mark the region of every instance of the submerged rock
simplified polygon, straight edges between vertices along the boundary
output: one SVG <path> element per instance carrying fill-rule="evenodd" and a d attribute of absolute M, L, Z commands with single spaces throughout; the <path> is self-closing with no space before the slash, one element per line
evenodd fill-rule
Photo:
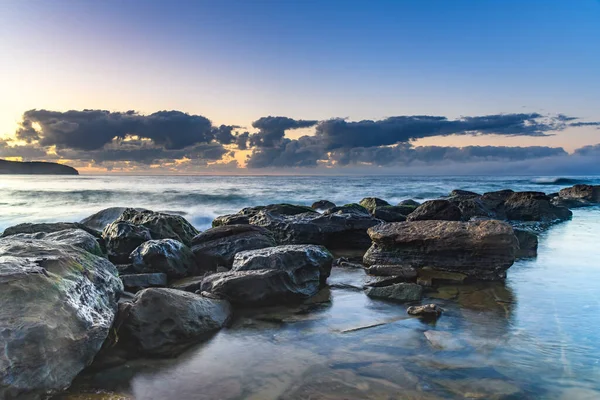
<path fill-rule="evenodd" d="M 227 225 L 209 229 L 201 233 L 194 238 L 192 242 L 192 250 L 195 256 L 199 268 L 204 271 L 215 270 L 218 266 L 222 266 L 228 269 L 232 267 L 235 254 L 244 251 L 276 246 L 276 243 L 271 232 L 264 228 L 252 225 Z"/>
<path fill-rule="evenodd" d="M 124 264 L 130 262 L 130 254 L 139 246 L 143 243 L 152 239 L 149 230 L 145 227 L 122 221 L 110 223 L 102 233 L 109 259 L 115 263 Z"/>
<path fill-rule="evenodd" d="M 434 304 L 425 304 L 427 305 L 412 306 L 407 309 L 407 313 L 410 315 L 420 316 L 428 318 L 438 318 L 443 312 L 442 308 Z"/>
<path fill-rule="evenodd" d="M 431 200 L 425 202 L 418 207 L 408 216 L 407 221 L 433 220 L 458 221 L 462 219 L 462 214 L 460 210 L 456 205 L 449 201 L 440 199 L 441 200 Z"/>
<path fill-rule="evenodd" d="M 104 258 L 92 254 L 74 246 L 46 240 L 8 238 L 0 239 L 0 336 L 0 345 L 3 350 L 0 354 L 0 398 L 43 398 L 48 394 L 68 387 L 77 374 L 91 363 L 109 333 L 116 311 L 118 298 L 123 289 L 114 265 Z"/>
<path fill-rule="evenodd" d="M 190 275 L 195 275 L 197 271 L 195 257 L 191 250 L 185 245 L 177 240 L 169 239 L 164 239 L 160 240 L 152 240 L 145 242 L 139 246 L 132 252 L 130 257 L 132 261 L 134 269 L 139 273 L 165 273 L 169 279 L 180 278 Z"/>
<path fill-rule="evenodd" d="M 141 352 L 152 355 L 163 355 L 170 354 L 193 342 L 198 342 L 225 325 L 231 315 L 231 308 L 228 302 L 224 300 L 211 299 L 195 294 L 173 289 L 163 288 L 150 288 L 137 293 L 129 308 L 128 313 L 121 327 L 124 340 L 129 341 Z"/>
<path fill-rule="evenodd" d="M 335 203 L 332 202 L 327 200 L 320 200 L 318 201 L 313 203 L 311 206 L 312 209 L 323 211 L 336 207 Z"/>
<path fill-rule="evenodd" d="M 152 239 L 156 240 L 163 239 L 174 239 L 188 246 L 190 246 L 194 237 L 199 233 L 186 219 L 179 215 L 170 214 L 158 212 L 154 212 L 149 210 L 137 210 L 132 208 L 128 208 L 123 212 L 115 222 L 128 222 L 135 225 L 147 228 L 150 233 Z"/>
<path fill-rule="evenodd" d="M 366 295 L 373 298 L 381 298 L 398 301 L 417 301 L 421 299 L 423 290 L 421 286 L 413 283 L 399 283 L 381 287 L 368 287 L 365 291 Z"/>
<path fill-rule="evenodd" d="M 97 238 L 85 231 L 80 229 L 68 229 L 49 233 L 44 232 L 30 233 L 21 233 L 10 236 L 16 239 L 31 239 L 46 240 L 52 242 L 72 245 L 80 248 L 92 254 L 99 256 L 103 256 L 103 253 Z"/>
<path fill-rule="evenodd" d="M 366 265 L 388 264 L 407 265 L 417 268 L 427 267 L 444 271 L 458 272 L 474 279 L 495 280 L 505 278 L 507 269 L 514 263 L 518 242 L 510 225 L 499 221 L 489 220 L 487 221 L 461 222 L 455 221 L 417 221 L 382 224 L 369 229 L 369 234 L 374 243 L 365 255 L 363 260 Z"/>

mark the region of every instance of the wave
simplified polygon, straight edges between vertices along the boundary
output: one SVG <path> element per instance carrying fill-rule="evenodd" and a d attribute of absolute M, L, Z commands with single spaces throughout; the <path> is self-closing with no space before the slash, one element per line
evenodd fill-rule
<path fill-rule="evenodd" d="M 531 182 L 532 183 L 540 185 L 567 185 L 584 184 L 589 182 L 581 179 L 570 178 L 558 177 L 559 178 L 551 177 L 546 177 L 544 178 L 540 178 L 532 179 Z"/>

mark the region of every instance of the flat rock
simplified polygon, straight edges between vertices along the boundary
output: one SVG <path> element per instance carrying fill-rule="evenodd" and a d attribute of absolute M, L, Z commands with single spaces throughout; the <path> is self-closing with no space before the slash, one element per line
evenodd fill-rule
<path fill-rule="evenodd" d="M 103 252 L 98 241 L 98 238 L 83 230 L 79 229 L 67 229 L 65 230 L 57 231 L 49 233 L 45 232 L 29 233 L 21 233 L 10 236 L 16 239 L 31 239 L 46 240 L 52 242 L 72 245 L 82 249 L 92 254 L 99 256 L 103 256 Z"/>
<path fill-rule="evenodd" d="M 366 276 L 364 288 L 373 287 L 379 287 L 388 286 L 397 283 L 405 282 L 408 280 L 403 276 Z"/>
<path fill-rule="evenodd" d="M 405 278 L 405 280 L 414 280 L 417 276 L 417 271 L 413 267 L 406 265 L 372 265 L 366 269 L 366 272 L 371 275 L 380 276 L 400 276 Z"/>
<path fill-rule="evenodd" d="M 0 237 L 5 237 L 21 233 L 29 234 L 40 233 L 38 232 L 51 233 L 66 230 L 80 229 L 85 231 L 95 237 L 100 237 L 100 232 L 97 231 L 79 223 L 63 222 L 58 222 L 56 223 L 25 223 L 6 228 Z"/>
<path fill-rule="evenodd" d="M 398 301 L 417 301 L 421 299 L 423 290 L 421 286 L 413 283 L 398 283 L 387 286 L 379 287 L 370 287 L 365 290 L 366 295 L 373 298 L 380 298 Z"/>
<path fill-rule="evenodd" d="M 382 224 L 369 229 L 369 235 L 374 243 L 363 258 L 364 265 L 409 265 L 415 268 L 429 267 L 433 269 L 460 273 L 474 279 L 500 280 L 505 278 L 507 270 L 514 262 L 518 241 L 511 226 L 501 221 L 488 220 L 469 222 L 447 221 L 418 221 Z"/>

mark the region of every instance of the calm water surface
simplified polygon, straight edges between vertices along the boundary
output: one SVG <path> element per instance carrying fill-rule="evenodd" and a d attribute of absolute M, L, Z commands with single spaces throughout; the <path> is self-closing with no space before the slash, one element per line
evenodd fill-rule
<path fill-rule="evenodd" d="M 406 316 L 406 305 L 368 299 L 360 289 L 365 278 L 363 270 L 335 268 L 328 283 L 332 286 L 304 304 L 292 307 L 238 312 L 232 325 L 208 341 L 171 360 L 139 360 L 79 379 L 65 398 L 208 399 L 429 399 L 460 398 L 507 399 L 600 399 L 600 229 L 600 207 L 575 210 L 573 220 L 555 226 L 541 235 L 538 258 L 518 261 L 509 269 L 506 284 L 448 285 L 429 292 L 425 301 L 440 304 L 446 311 L 436 324 Z M 484 191 L 506 188 L 552 192 L 571 184 L 548 185 L 549 179 L 516 177 L 486 178 L 329 177 L 321 178 L 299 177 L 70 177 L 66 178 L 14 177 L 0 179 L 0 230 L 19 221 L 76 220 L 109 205 L 127 205 L 184 212 L 199 228 L 206 228 L 214 215 L 235 211 L 244 206 L 281 202 L 308 204 L 322 197 L 343 204 L 373 194 L 393 202 L 408 198 L 433 198 L 456 188 Z M 586 177 L 577 179 L 600 183 L 596 177 Z"/>

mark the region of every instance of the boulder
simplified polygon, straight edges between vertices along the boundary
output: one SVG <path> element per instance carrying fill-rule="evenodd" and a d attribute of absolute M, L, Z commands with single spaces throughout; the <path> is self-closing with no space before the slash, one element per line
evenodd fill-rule
<path fill-rule="evenodd" d="M 364 289 L 371 287 L 381 287 L 403 282 L 405 282 L 408 280 L 403 276 L 366 276 L 365 282 L 363 286 Z"/>
<path fill-rule="evenodd" d="M 390 206 L 390 205 L 387 201 L 374 197 L 368 197 L 363 199 L 358 203 L 366 209 L 372 214 L 374 213 L 376 208 L 384 206 Z"/>
<path fill-rule="evenodd" d="M 405 199 L 407 200 L 403 200 L 397 204 L 399 205 L 397 206 L 410 206 L 414 208 L 415 208 L 422 204 L 412 199 Z"/>
<path fill-rule="evenodd" d="M 97 231 L 102 232 L 107 225 L 115 221 L 127 208 L 125 207 L 111 207 L 102 210 L 81 220 L 79 223 L 89 228 Z"/>
<path fill-rule="evenodd" d="M 241 251 L 259 249 L 267 247 L 272 247 L 277 245 L 273 236 L 270 231 L 259 226 L 249 225 L 225 225 L 206 230 L 195 237 L 192 241 L 192 250 L 196 258 L 197 265 L 201 270 L 208 271 L 214 271 L 218 266 L 222 266 L 228 269 L 232 267 L 234 256 Z"/>
<path fill-rule="evenodd" d="M 56 223 L 25 223 L 16 225 L 5 229 L 5 230 L 0 237 L 5 237 L 21 233 L 29 234 L 40 233 L 38 232 L 51 233 L 66 230 L 79 229 L 83 230 L 95 237 L 100 238 L 100 232 L 89 228 L 83 224 L 66 222 L 58 222 Z"/>
<path fill-rule="evenodd" d="M 201 288 L 201 284 L 205 276 L 192 276 L 194 277 L 189 277 L 173 281 L 169 285 L 169 287 L 174 289 L 181 290 L 189 292 L 196 292 Z"/>
<path fill-rule="evenodd" d="M 288 273 L 293 283 L 301 287 L 305 287 L 309 292 L 314 285 L 315 294 L 319 287 L 323 285 L 330 274 L 333 261 L 333 257 L 329 251 L 323 246 L 311 245 L 284 245 L 255 250 L 244 251 L 236 254 L 233 264 L 232 271 L 244 271 L 268 269 L 281 270 Z"/>
<path fill-rule="evenodd" d="M 329 209 L 322 214 L 314 213 L 305 213 L 294 215 L 277 215 L 264 210 L 249 219 L 251 224 L 263 227 L 272 232 L 277 242 L 281 244 L 311 244 L 322 245 L 331 250 L 354 252 L 366 250 L 370 244 L 370 240 L 367 234 L 367 229 L 382 222 L 371 216 L 361 205 L 348 205 Z"/>
<path fill-rule="evenodd" d="M 366 295 L 373 298 L 380 298 L 397 301 L 417 301 L 421 299 L 423 291 L 422 286 L 412 283 L 397 283 L 388 286 L 378 287 L 368 287 L 365 291 Z"/>
<path fill-rule="evenodd" d="M 173 239 L 163 239 L 159 240 L 151 240 L 143 243 L 132 252 L 130 257 L 135 271 L 139 273 L 165 273 L 169 279 L 182 278 L 191 275 L 195 275 L 197 271 L 195 258 L 190 248 L 178 241 Z"/>
<path fill-rule="evenodd" d="M 534 257 L 537 256 L 538 241 L 538 237 L 535 233 L 528 230 L 520 229 L 514 229 L 515 235 L 517 237 L 519 244 L 519 248 L 516 255 L 517 257 L 522 258 Z"/>
<path fill-rule="evenodd" d="M 118 298 L 123 289 L 114 265 L 104 258 L 93 255 L 75 246 L 46 240 L 8 238 L 0 239 L 0 336 L 0 345 L 3 350 L 0 354 L 0 399 L 30 398 L 45 398 L 50 394 L 68 387 L 76 376 L 91 363 L 107 337 L 115 315 Z"/>
<path fill-rule="evenodd" d="M 326 200 L 320 200 L 315 202 L 311 205 L 311 208 L 315 210 L 324 211 L 337 206 L 333 202 Z"/>
<path fill-rule="evenodd" d="M 456 205 L 460 211 L 463 220 L 467 221 L 473 219 L 484 218 L 482 219 L 491 218 L 496 218 L 497 214 L 493 211 L 487 208 L 485 203 L 481 199 L 480 197 L 468 197 L 462 196 L 458 197 L 450 198 L 449 201 Z"/>
<path fill-rule="evenodd" d="M 486 209 L 490 210 L 500 219 L 505 219 L 504 210 L 504 204 L 507 199 L 515 192 L 509 189 L 484 193 L 480 198 Z"/>
<path fill-rule="evenodd" d="M 451 202 L 447 200 L 439 199 L 441 200 L 430 200 L 423 203 L 408 216 L 407 221 L 433 220 L 458 221 L 462 219 L 462 214 L 459 208 Z"/>
<path fill-rule="evenodd" d="M 558 196 L 562 199 L 570 201 L 574 204 L 577 202 L 582 205 L 587 205 L 596 204 L 600 203 L 600 185 L 577 184 L 571 187 L 560 190 Z"/>
<path fill-rule="evenodd" d="M 511 226 L 503 222 L 494 220 L 468 222 L 450 221 L 417 221 L 382 224 L 369 229 L 369 235 L 374 243 L 364 256 L 363 262 L 367 265 L 409 265 L 416 268 L 430 267 L 437 270 L 457 272 L 475 279 L 492 280 L 505 279 L 506 271 L 514 262 L 518 241 Z"/>
<path fill-rule="evenodd" d="M 552 204 L 549 197 L 541 192 L 515 192 L 508 197 L 504 203 L 504 211 L 505 215 L 508 220 L 549 222 L 566 220 L 572 218 L 572 212 L 568 209 L 564 207 L 559 207 Z"/>
<path fill-rule="evenodd" d="M 454 189 L 456 190 L 451 191 L 449 195 L 449 197 L 455 197 L 453 198 L 460 197 L 465 198 L 480 197 L 481 195 L 477 193 L 470 191 L 458 189 Z"/>
<path fill-rule="evenodd" d="M 442 315 L 443 309 L 435 304 L 425 304 L 427 305 L 412 306 L 407 308 L 407 313 L 410 315 L 420 316 L 426 318 L 437 318 Z"/>
<path fill-rule="evenodd" d="M 412 280 L 416 279 L 417 275 L 417 271 L 413 267 L 406 265 L 372 265 L 366 269 L 366 272 L 371 275 L 380 276 L 400 276 L 407 280 Z"/>
<path fill-rule="evenodd" d="M 138 210 L 131 208 L 127 208 L 114 222 L 128 222 L 135 225 L 147 228 L 150 233 L 152 239 L 158 240 L 161 239 L 174 239 L 190 247 L 193 238 L 199 233 L 186 219 L 179 215 L 170 214 L 145 210 Z"/>
<path fill-rule="evenodd" d="M 120 277 L 122 281 L 125 288 L 134 292 L 143 289 L 153 287 L 165 287 L 167 284 L 167 275 L 163 273 L 143 273 L 141 274 L 131 274 L 121 275 Z"/>
<path fill-rule="evenodd" d="M 249 224 L 250 222 L 250 218 L 256 215 L 261 211 L 266 211 L 274 215 L 287 215 L 291 216 L 306 213 L 318 213 L 314 209 L 309 207 L 289 204 L 270 204 L 272 205 L 243 208 L 238 213 L 216 217 L 211 226 L 216 227 L 224 225 Z"/>
<path fill-rule="evenodd" d="M 412 209 L 409 210 L 410 207 L 404 206 L 380 206 L 375 208 L 372 214 L 375 218 L 379 219 L 385 222 L 401 222 L 406 220 L 406 216 L 414 210 Z"/>
<path fill-rule="evenodd" d="M 68 229 L 49 233 L 44 232 L 30 233 L 21 233 L 10 236 L 16 239 L 32 239 L 45 240 L 53 242 L 72 245 L 82 249 L 92 254 L 99 256 L 103 256 L 103 253 L 97 238 L 85 231 L 80 229 Z"/>
<path fill-rule="evenodd" d="M 133 224 L 128 222 L 120 221 L 116 221 L 107 226 L 102 233 L 109 259 L 115 263 L 124 264 L 128 263 L 130 255 L 135 249 L 143 243 L 152 239 L 150 232 L 146 227 Z"/>
<path fill-rule="evenodd" d="M 188 345 L 203 340 L 226 324 L 231 315 L 231 307 L 227 301 L 208 298 L 195 294 L 178 290 L 166 288 L 150 288 L 138 292 L 131 304 L 121 326 L 121 332 L 123 340 L 135 347 L 138 351 L 150 355 L 171 355 Z"/>

